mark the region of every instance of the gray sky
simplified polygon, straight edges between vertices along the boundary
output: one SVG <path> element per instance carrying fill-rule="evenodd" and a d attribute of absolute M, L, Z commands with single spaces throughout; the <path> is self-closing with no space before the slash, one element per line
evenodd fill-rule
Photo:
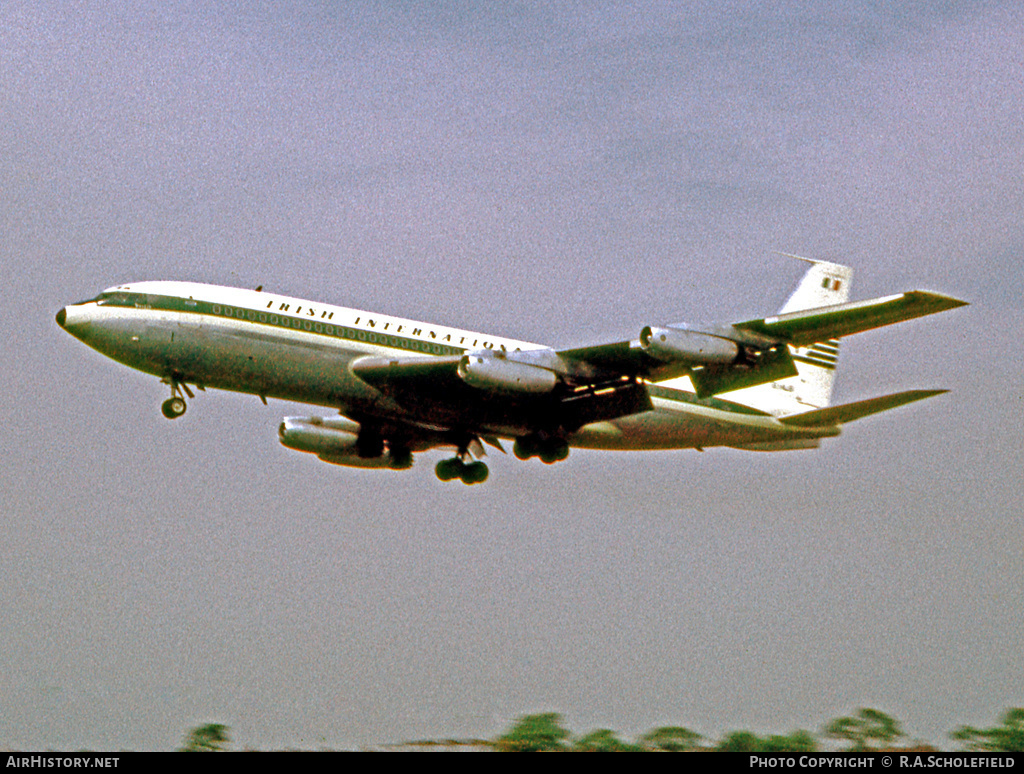
<path fill-rule="evenodd" d="M 785 733 L 872 705 L 897 716 L 911 735 L 941 743 L 958 724 L 992 725 L 1005 707 L 1024 705 L 1024 584 L 1022 310 L 1024 227 L 1024 12 L 1018 2 L 365 3 L 25 3 L 0 5 L 0 322 L 3 538 L 0 551 L 0 746 L 170 748 L 197 722 L 227 722 L 240 745 L 318 747 L 498 733 L 523 712 L 558 710 L 576 732 L 607 726 L 629 735 L 671 722 L 715 738 L 732 729 Z M 58 308 L 125 280 L 182 279 L 252 287 L 566 347 L 634 336 L 645 323 L 745 319 L 777 310 L 804 268 L 775 249 L 853 265 L 855 299 L 922 287 L 959 296 L 973 306 L 848 340 L 834 398 L 845 402 L 903 389 L 949 387 L 951 394 L 857 423 L 816 451 L 763 455 L 724 450 L 624 454 L 578 451 L 555 467 L 492 455 L 490 481 L 476 488 L 437 482 L 430 453 L 407 473 L 334 469 L 277 444 L 276 424 L 302 407 L 225 393 L 201 393 L 183 419 L 169 424 L 158 412 L 166 388 L 85 348 L 54 325 Z"/>

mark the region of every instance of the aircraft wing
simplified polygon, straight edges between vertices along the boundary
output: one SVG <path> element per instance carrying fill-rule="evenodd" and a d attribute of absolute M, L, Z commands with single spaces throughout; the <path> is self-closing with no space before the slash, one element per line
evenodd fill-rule
<path fill-rule="evenodd" d="M 647 378 L 653 381 L 652 375 L 666 365 L 648 355 L 639 345 L 637 341 L 620 341 L 611 343 L 560 351 L 557 354 L 564 360 L 575 365 L 576 370 L 582 373 L 622 373 Z M 688 371 L 687 366 L 677 369 L 680 376 Z"/>
<path fill-rule="evenodd" d="M 442 357 L 403 356 L 396 358 L 362 357 L 349 364 L 353 374 L 382 393 L 381 411 L 442 427 L 473 427 L 478 433 L 523 434 L 543 428 L 577 428 L 584 424 L 649 410 L 652 405 L 644 384 L 688 375 L 699 398 L 791 377 L 798 373 L 790 350 L 965 305 L 963 301 L 928 291 L 913 291 L 892 296 L 785 313 L 772 317 L 697 329 L 683 325 L 643 328 L 638 339 L 567 350 L 477 351 Z"/>
<path fill-rule="evenodd" d="M 445 357 L 359 358 L 350 364 L 351 371 L 363 381 L 379 390 L 387 404 L 380 406 L 394 417 L 426 426 L 465 428 L 482 437 L 492 434 L 519 435 L 556 428 L 575 429 L 585 424 L 649 410 L 653 407 L 645 386 L 636 379 L 622 373 L 592 375 L 585 378 L 567 371 L 565 362 L 550 362 L 544 367 L 515 360 L 515 353 L 479 352 Z"/>
<path fill-rule="evenodd" d="M 936 293 L 918 290 L 891 296 L 800 311 L 733 324 L 734 329 L 762 334 L 775 340 L 796 346 L 803 346 L 868 330 L 967 305 L 964 301 Z"/>
<path fill-rule="evenodd" d="M 759 336 L 758 346 L 747 348 L 737 341 L 737 360 L 731 363 L 702 363 L 693 358 L 666 361 L 653 356 L 643 349 L 638 341 L 624 342 L 560 351 L 559 355 L 583 372 L 621 373 L 651 382 L 657 382 L 689 375 L 698 397 L 703 398 L 720 393 L 794 376 L 798 373 L 791 354 L 785 344 L 766 340 Z"/>
<path fill-rule="evenodd" d="M 919 290 L 881 298 L 809 309 L 726 325 L 711 325 L 701 331 L 682 325 L 670 325 L 663 328 L 644 328 L 639 339 L 558 352 L 579 371 L 593 370 L 608 373 L 622 373 L 654 382 L 689 375 L 699 398 L 790 377 L 798 374 L 789 347 L 801 347 L 963 306 L 967 303 L 941 294 Z M 723 355 L 731 345 L 736 356 L 728 358 Z"/>

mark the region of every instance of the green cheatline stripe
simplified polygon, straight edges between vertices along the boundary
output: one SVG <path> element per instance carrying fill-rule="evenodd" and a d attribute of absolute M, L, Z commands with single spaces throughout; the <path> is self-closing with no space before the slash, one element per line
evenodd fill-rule
<path fill-rule="evenodd" d="M 138 293 L 114 292 L 97 298 L 104 306 L 145 309 L 185 313 L 251 323 L 265 328 L 296 330 L 337 340 L 342 339 L 409 351 L 435 355 L 450 355 L 464 353 L 467 348 L 367 329 L 338 325 L 321 318 L 308 317 L 283 314 L 279 311 L 262 310 L 171 296 L 162 296 Z"/>
<path fill-rule="evenodd" d="M 770 416 L 768 413 L 751 407 L 717 398 L 698 398 L 694 393 L 665 387 L 654 384 L 648 384 L 647 388 L 650 396 L 682 403 L 686 403 L 728 412 L 756 416 Z"/>
<path fill-rule="evenodd" d="M 398 349 L 435 355 L 450 355 L 465 352 L 467 348 L 433 342 L 364 329 L 339 325 L 310 317 L 287 315 L 267 310 L 259 310 L 173 296 L 161 296 L 139 293 L 113 292 L 94 299 L 106 306 L 147 309 L 194 314 L 251 323 L 265 328 L 297 330 L 332 339 L 342 339 Z M 696 405 L 728 412 L 756 416 L 771 416 L 765 412 L 746 406 L 717 398 L 699 398 L 693 393 L 648 383 L 647 388 L 651 396 L 672 401 Z"/>

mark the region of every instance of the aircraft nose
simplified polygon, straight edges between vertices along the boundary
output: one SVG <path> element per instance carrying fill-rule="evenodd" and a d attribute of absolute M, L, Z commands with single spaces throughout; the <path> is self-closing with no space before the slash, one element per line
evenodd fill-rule
<path fill-rule="evenodd" d="M 67 314 L 66 308 L 61 308 L 57 314 L 55 319 L 57 323 L 62 329 L 65 325 Z"/>

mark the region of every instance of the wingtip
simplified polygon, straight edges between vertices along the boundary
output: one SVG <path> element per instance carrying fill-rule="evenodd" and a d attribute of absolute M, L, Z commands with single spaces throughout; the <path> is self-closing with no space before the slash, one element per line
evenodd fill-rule
<path fill-rule="evenodd" d="M 889 397 L 900 397 L 908 402 L 912 402 L 932 397 L 950 392 L 952 390 L 945 388 L 938 389 L 924 389 L 908 390 L 888 396 Z"/>
<path fill-rule="evenodd" d="M 915 400 L 924 399 L 948 393 L 952 390 L 943 388 L 939 389 L 924 390 L 910 391 L 916 395 Z"/>
<path fill-rule="evenodd" d="M 951 309 L 957 308 L 970 305 L 970 302 L 943 294 L 932 294 L 943 300 L 943 302 L 947 305 L 946 308 Z"/>
<path fill-rule="evenodd" d="M 932 303 L 937 307 L 936 311 L 944 311 L 970 305 L 970 302 L 966 301 L 944 294 L 932 291 L 916 290 L 907 295 L 913 294 Z"/>

